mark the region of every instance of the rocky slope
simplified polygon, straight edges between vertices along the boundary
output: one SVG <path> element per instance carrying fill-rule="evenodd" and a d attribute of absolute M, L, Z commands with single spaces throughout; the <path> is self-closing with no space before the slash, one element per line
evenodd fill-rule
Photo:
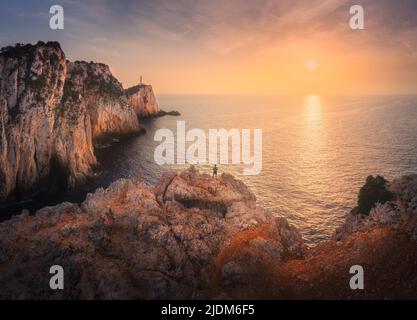
<path fill-rule="evenodd" d="M 102 64 L 79 62 L 72 63 L 66 60 L 64 53 L 57 42 L 39 43 L 35 45 L 20 45 L 2 49 L 0 55 L 0 203 L 12 195 L 19 198 L 39 190 L 39 185 L 51 190 L 55 181 L 62 183 L 58 188 L 66 187 L 73 188 L 84 183 L 90 177 L 97 162 L 93 152 L 93 139 L 112 134 L 128 133 L 141 130 L 136 115 L 129 106 L 121 84 L 112 76 L 108 67 Z"/>
<path fill-rule="evenodd" d="M 130 105 L 134 110 L 138 117 L 146 117 L 158 115 L 159 111 L 159 107 L 154 94 L 152 86 L 143 84 L 139 84 L 130 88 L 125 91 Z"/>
<path fill-rule="evenodd" d="M 248 246 L 241 243 L 253 237 L 253 230 L 243 238 L 239 235 L 230 241 L 228 246 L 222 249 L 223 254 L 219 254 L 215 263 L 216 276 L 209 291 L 209 296 L 220 293 L 222 297 L 232 298 L 319 299 L 417 299 L 417 175 L 411 175 L 394 180 L 388 188 L 395 194 L 395 200 L 382 205 L 377 203 L 368 215 L 348 213 L 344 224 L 336 230 L 331 240 L 321 242 L 317 245 L 304 251 L 303 259 L 290 259 L 279 261 L 261 258 L 254 263 L 246 257 Z M 361 265 L 364 269 L 364 290 L 351 290 L 349 284 L 352 275 L 349 271 L 352 265 Z M 233 264 L 231 270 L 225 274 L 224 267 L 228 264 Z M 234 281 L 230 282 L 230 273 Z M 265 231 L 257 229 L 256 233 Z M 263 280 L 250 281 L 255 278 Z M 263 256 L 258 251 L 257 256 Z"/>
<path fill-rule="evenodd" d="M 165 174 L 154 188 L 139 181 L 118 180 L 105 190 L 99 189 L 80 204 L 65 203 L 39 210 L 34 217 L 24 213 L 0 225 L 0 298 L 69 298 L 73 299 L 166 298 L 415 298 L 417 281 L 416 211 L 417 191 L 417 176 L 400 179 L 391 185 L 397 197 L 397 206 L 375 208 L 369 216 L 356 216 L 348 219 L 344 227 L 335 234 L 334 238 L 310 249 L 305 247 L 300 233 L 284 219 L 257 206 L 255 197 L 243 183 L 226 174 L 214 179 L 207 175 L 199 173 L 192 167 L 184 172 Z M 49 290 L 49 267 L 55 264 L 62 265 L 65 272 L 65 289 L 60 291 Z M 365 290 L 349 290 L 349 267 L 360 263 L 365 269 Z"/>
<path fill-rule="evenodd" d="M 23 214 L 0 224 L 0 298 L 195 298 L 202 297 L 211 282 L 214 259 L 231 238 L 245 230 L 255 230 L 262 225 L 266 233 L 252 238 L 247 245 L 276 261 L 302 257 L 304 247 L 300 233 L 283 219 L 279 218 L 257 206 L 255 197 L 243 183 L 224 173 L 218 180 L 190 169 L 179 174 L 175 173 L 165 175 L 154 189 L 138 181 L 121 180 L 114 182 L 107 190 L 99 189 L 93 194 L 89 194 L 81 205 L 68 203 L 42 209 L 34 217 Z M 65 272 L 65 289 L 61 291 L 49 290 L 49 267 L 55 264 L 63 265 Z"/>

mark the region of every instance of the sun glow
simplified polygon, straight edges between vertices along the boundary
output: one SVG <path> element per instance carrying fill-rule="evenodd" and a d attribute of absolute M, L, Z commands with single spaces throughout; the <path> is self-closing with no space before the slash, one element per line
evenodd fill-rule
<path fill-rule="evenodd" d="M 317 60 L 313 59 L 309 59 L 305 61 L 305 65 L 308 70 L 311 71 L 315 71 L 317 69 L 318 65 L 318 64 Z"/>

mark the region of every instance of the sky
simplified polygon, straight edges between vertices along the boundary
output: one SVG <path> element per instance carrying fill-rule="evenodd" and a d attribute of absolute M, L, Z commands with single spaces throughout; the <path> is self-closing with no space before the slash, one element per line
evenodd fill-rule
<path fill-rule="evenodd" d="M 16 43 L 35 43 L 39 40 L 48 41 L 59 41 L 69 60 L 95 61 L 109 64 L 113 73 L 126 88 L 139 82 L 139 76 L 143 75 L 144 82 L 152 84 L 157 94 L 309 94 L 356 95 L 417 94 L 417 0 L 311 0 L 307 1 L 295 0 L 156 0 L 138 1 L 84 0 L 24 1 L 20 0 L 8 1 L 0 0 L 0 47 Z M 49 7 L 54 4 L 59 4 L 64 8 L 65 30 L 49 30 Z M 355 3 L 364 7 L 365 30 L 352 30 L 349 26 L 349 7 Z"/>

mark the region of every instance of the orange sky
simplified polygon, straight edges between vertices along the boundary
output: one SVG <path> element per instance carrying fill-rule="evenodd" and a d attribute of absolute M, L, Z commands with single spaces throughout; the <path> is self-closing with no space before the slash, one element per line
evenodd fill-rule
<path fill-rule="evenodd" d="M 152 83 L 158 92 L 173 94 L 181 93 L 192 94 L 355 94 L 400 94 L 417 93 L 417 58 L 411 54 L 394 48 L 383 49 L 362 43 L 357 46 L 333 35 L 313 34 L 306 38 L 296 36 L 283 42 L 266 41 L 250 51 L 244 50 L 234 50 L 230 52 L 221 53 L 205 48 L 195 48 L 191 51 L 177 56 L 171 56 L 171 52 L 149 53 L 149 58 L 145 52 L 153 50 L 146 48 L 137 49 L 150 61 L 157 59 L 158 63 L 143 64 L 139 59 L 134 68 L 143 73 L 146 81 Z M 132 74 L 123 62 L 115 60 L 112 64 L 114 72 L 127 84 L 133 84 L 138 78 L 138 74 Z M 317 63 L 316 69 L 311 70 L 305 65 L 309 59 Z M 359 31 L 358 38 L 366 38 L 369 31 Z"/>
<path fill-rule="evenodd" d="M 417 2 L 413 0 L 360 1 L 338 0 L 261 0 L 253 2 L 242 0 L 193 0 L 114 1 L 106 0 L 91 0 L 86 3 L 75 0 L 64 0 L 63 4 L 65 12 L 65 31 L 53 32 L 45 28 L 43 18 L 45 14 L 39 7 L 30 8 L 30 14 L 24 14 L 24 8 L 5 8 L 8 21 L 3 20 L 0 42 L 5 45 L 16 42 L 35 42 L 40 39 L 60 41 L 70 60 L 91 60 L 109 64 L 115 76 L 127 87 L 137 83 L 142 73 L 145 83 L 151 83 L 158 94 L 417 94 Z M 365 30 L 351 30 L 348 25 L 350 17 L 349 9 L 352 4 L 361 4 L 365 10 Z M 306 68 L 306 60 L 313 60 L 318 65 L 314 71 Z M 6 27 L 13 28 L 13 33 L 8 32 Z"/>

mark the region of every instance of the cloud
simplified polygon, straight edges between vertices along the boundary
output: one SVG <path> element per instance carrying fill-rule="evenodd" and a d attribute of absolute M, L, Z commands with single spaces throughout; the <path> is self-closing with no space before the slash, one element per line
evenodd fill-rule
<path fill-rule="evenodd" d="M 417 0 L 260 0 L 256 1 L 236 0 L 123 0 L 116 1 L 106 0 L 61 0 L 65 13 L 65 30 L 61 32 L 50 32 L 47 21 L 49 5 L 54 1 L 16 1 L 0 12 L 0 43 L 45 40 L 60 40 L 69 58 L 99 60 L 111 64 L 120 71 L 121 80 L 129 79 L 130 65 L 148 70 L 173 70 L 192 73 L 188 68 L 201 70 L 205 64 L 220 68 L 231 68 L 230 73 L 244 69 L 247 65 L 264 60 L 269 62 L 305 59 L 307 55 L 321 55 L 333 60 L 332 64 L 341 64 L 347 57 L 353 61 L 373 57 L 369 62 L 387 60 L 390 64 L 401 60 L 413 70 L 417 56 Z M 360 3 L 365 9 L 365 30 L 359 32 L 349 29 L 349 6 Z"/>

